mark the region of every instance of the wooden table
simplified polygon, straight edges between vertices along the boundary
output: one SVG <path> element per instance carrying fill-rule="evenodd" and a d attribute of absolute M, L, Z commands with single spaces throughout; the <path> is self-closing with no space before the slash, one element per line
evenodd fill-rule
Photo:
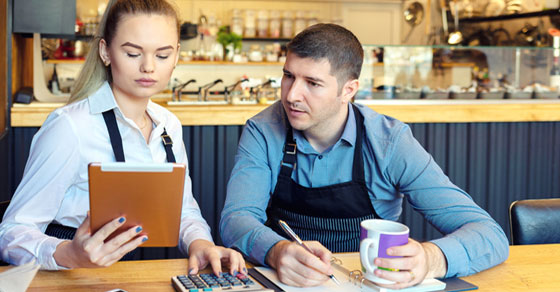
<path fill-rule="evenodd" d="M 117 288 L 123 289 L 130 292 L 137 291 L 174 291 L 171 285 L 170 278 L 175 275 L 187 273 L 187 261 L 183 259 L 174 259 L 172 260 L 134 261 L 124 262 L 119 262 L 108 268 L 100 269 L 80 269 L 61 271 L 39 271 L 28 291 L 106 291 Z M 551 245 L 538 245 L 512 246 L 510 250 L 510 257 L 506 262 L 493 268 L 471 276 L 462 278 L 478 286 L 480 292 L 491 291 L 560 291 L 560 278 L 558 274 L 560 267 L 560 243 Z M 1 271 L 8 267 L 1 267 Z"/>

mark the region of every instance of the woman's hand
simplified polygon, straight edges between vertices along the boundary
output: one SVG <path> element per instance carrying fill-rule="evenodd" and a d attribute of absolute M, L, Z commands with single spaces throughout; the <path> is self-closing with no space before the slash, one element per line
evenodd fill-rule
<path fill-rule="evenodd" d="M 238 272 L 245 274 L 247 274 L 247 270 L 245 266 L 245 262 L 241 254 L 235 250 L 214 245 L 215 244 L 206 240 L 199 239 L 192 242 L 189 247 L 189 258 L 188 265 L 189 269 L 188 274 L 195 274 L 199 272 L 199 270 L 204 269 L 209 262 L 215 275 L 219 276 L 222 271 L 222 263 L 229 265 L 229 273 L 234 275 Z"/>
<path fill-rule="evenodd" d="M 125 223 L 126 219 L 122 217 L 117 218 L 108 223 L 98 230 L 95 234 L 91 235 L 89 214 L 77 230 L 75 235 L 72 241 L 65 241 L 57 246 L 54 257 L 58 265 L 69 268 L 88 268 L 107 267 L 118 261 L 125 255 L 136 248 L 149 238 L 141 233 L 143 229 L 139 226 L 135 226 L 123 232 L 106 242 L 105 241 L 109 236 Z"/>

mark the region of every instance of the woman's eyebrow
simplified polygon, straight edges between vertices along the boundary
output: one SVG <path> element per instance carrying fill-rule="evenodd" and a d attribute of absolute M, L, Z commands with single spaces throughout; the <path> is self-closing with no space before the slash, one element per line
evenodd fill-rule
<path fill-rule="evenodd" d="M 138 49 L 142 50 L 143 48 L 140 46 L 129 42 L 125 42 L 122 46 L 121 44 L 122 47 L 129 46 Z M 162 47 L 155 49 L 158 51 L 170 49 L 174 49 L 174 47 L 170 45 Z"/>

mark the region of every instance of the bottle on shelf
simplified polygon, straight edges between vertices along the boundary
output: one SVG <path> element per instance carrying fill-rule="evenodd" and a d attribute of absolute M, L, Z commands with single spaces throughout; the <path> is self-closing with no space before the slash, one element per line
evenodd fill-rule
<path fill-rule="evenodd" d="M 553 59 L 552 66 L 550 74 L 550 87 L 555 89 L 556 91 L 560 92 L 560 31 L 556 29 L 550 29 L 548 34 L 551 34 L 553 38 Z"/>
<path fill-rule="evenodd" d="M 52 93 L 56 95 L 61 94 L 59 82 L 56 67 L 56 63 L 53 68 L 53 73 L 49 82 L 49 87 Z"/>

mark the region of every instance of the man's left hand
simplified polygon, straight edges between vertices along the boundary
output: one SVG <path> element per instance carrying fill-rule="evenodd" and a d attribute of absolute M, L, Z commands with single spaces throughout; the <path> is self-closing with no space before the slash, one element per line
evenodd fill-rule
<path fill-rule="evenodd" d="M 387 249 L 387 254 L 391 256 L 401 256 L 398 258 L 375 258 L 374 263 L 377 267 L 382 267 L 389 270 L 379 269 L 374 270 L 375 276 L 395 282 L 394 284 L 381 284 L 375 283 L 379 286 L 394 289 L 400 289 L 415 285 L 421 282 L 427 277 L 432 278 L 445 276 L 447 269 L 447 265 L 445 257 L 440 249 L 435 244 L 428 242 L 420 243 L 410 238 L 407 244 L 400 246 L 395 246 Z"/>

